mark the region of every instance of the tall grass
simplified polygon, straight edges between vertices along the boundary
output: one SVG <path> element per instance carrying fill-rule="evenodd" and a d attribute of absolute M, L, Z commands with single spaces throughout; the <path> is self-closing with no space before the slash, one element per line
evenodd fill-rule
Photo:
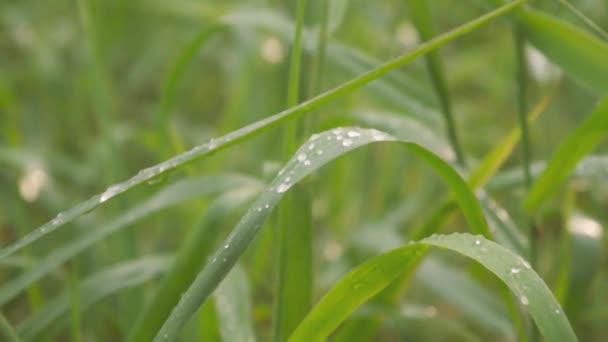
<path fill-rule="evenodd" d="M 1 237 L 0 332 L 6 341 L 70 340 L 193 341 L 454 340 L 598 340 L 606 335 L 605 244 L 607 159 L 602 153 L 608 124 L 608 43 L 604 41 L 607 21 L 602 1 L 552 3 L 492 0 L 466 2 L 457 6 L 424 0 L 364 2 L 337 0 L 167 2 L 155 1 L 134 2 L 83 0 L 51 4 L 0 3 L 0 23 L 8 34 L 0 36 L 5 55 L 0 64 L 0 164 L 0 227 Z"/>

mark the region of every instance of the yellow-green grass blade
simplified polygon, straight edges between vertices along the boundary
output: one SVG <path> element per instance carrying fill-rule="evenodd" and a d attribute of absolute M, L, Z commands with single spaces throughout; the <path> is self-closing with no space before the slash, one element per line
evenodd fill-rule
<path fill-rule="evenodd" d="M 355 309 L 378 293 L 403 274 L 414 272 L 417 261 L 431 246 L 453 251 L 476 261 L 500 278 L 521 301 L 523 308 L 531 314 L 538 328 L 546 340 L 551 342 L 578 341 L 567 318 L 551 291 L 525 260 L 501 246 L 480 236 L 455 233 L 456 234 L 432 236 L 385 253 L 366 262 L 352 271 L 344 277 L 326 294 L 289 339 L 292 342 L 307 341 L 305 342 L 322 341 L 344 321 Z"/>
<path fill-rule="evenodd" d="M 534 211 L 546 200 L 552 195 L 556 193 L 560 187 L 576 166 L 577 162 L 590 153 L 606 134 L 608 131 L 608 97 L 602 99 L 593 112 L 587 116 L 585 120 L 570 135 L 557 149 L 548 163 L 547 166 L 536 180 L 526 197 L 524 205 L 528 211 Z"/>

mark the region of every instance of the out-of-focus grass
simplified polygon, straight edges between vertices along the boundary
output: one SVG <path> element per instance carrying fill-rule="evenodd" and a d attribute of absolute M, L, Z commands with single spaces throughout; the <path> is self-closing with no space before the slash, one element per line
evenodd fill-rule
<path fill-rule="evenodd" d="M 340 85 L 421 44 L 409 7 L 402 1 L 307 0 L 297 96 L 289 73 L 297 1 L 180 1 L 59 0 L 52 3 L 7 0 L 0 3 L 0 246 L 4 247 L 93 195 L 189 148 L 258 121 L 310 97 Z M 492 21 L 441 47 L 442 78 L 439 95 L 448 97 L 467 168 L 458 169 L 466 177 L 518 124 L 518 97 L 527 96 L 531 105 L 549 97 L 546 111 L 530 129 L 532 179 L 540 177 L 527 199 L 534 198 L 534 211 L 525 212 L 521 153 L 515 150 L 504 164 L 512 171 L 492 170 L 497 173 L 480 194 L 491 228 L 495 220 L 512 228 L 497 228 L 497 242 L 524 254 L 530 241 L 512 245 L 498 236 L 505 231 L 521 239 L 532 216 L 537 226 L 535 271 L 555 293 L 580 340 L 599 340 L 606 335 L 606 264 L 602 224 L 607 223 L 603 126 L 584 124 L 567 142 L 570 153 L 557 148 L 592 111 L 605 92 L 603 74 L 608 68 L 608 60 L 597 57 L 608 50 L 600 31 L 608 29 L 607 4 L 597 1 L 568 1 L 581 12 L 575 14 L 557 2 L 531 2 L 535 11 Z M 173 306 L 208 260 L 204 260 L 246 212 L 241 204 L 271 181 L 287 158 L 282 128 L 251 137 L 188 167 L 179 167 L 105 203 L 31 245 L 0 260 L 0 311 L 23 340 L 132 339 L 165 290 L 170 288 Z M 438 198 L 448 198 L 440 179 L 410 153 L 389 145 L 360 150 L 337 160 L 305 179 L 299 186 L 306 189 L 311 216 L 314 280 L 313 305 L 352 268 L 376 255 L 403 245 L 412 231 L 438 214 Z M 436 271 L 433 280 L 468 279 L 455 289 L 427 286 L 422 276 L 399 280 L 407 285 L 406 296 L 388 302 L 372 301 L 353 313 L 336 336 L 368 332 L 377 339 L 440 338 L 444 320 L 453 321 L 453 336 L 475 336 L 482 340 L 519 338 L 532 333 L 502 322 L 500 331 L 480 316 L 500 317 L 508 322 L 508 306 L 498 280 L 475 264 L 440 253 L 432 257 L 455 273 L 444 276 Z M 374 127 L 405 139 L 415 134 L 450 151 L 441 103 L 421 57 L 356 90 L 348 90 L 308 115 L 314 119 L 295 123 L 295 130 L 310 133 L 347 125 Z M 273 227 L 267 226 L 256 236 L 212 301 L 183 327 L 182 338 L 193 341 L 212 334 L 225 340 L 270 339 L 273 333 L 272 312 L 277 292 L 274 281 Z M 479 4 L 501 1 L 427 1 L 435 33 L 442 33 L 474 19 L 489 9 Z M 519 24 L 529 42 L 521 54 L 529 68 L 529 87 L 518 95 L 515 80 L 517 68 L 510 26 Z M 594 130 L 595 157 L 576 149 L 576 134 L 586 137 L 585 128 Z M 472 230 L 459 214 L 434 229 L 448 232 Z M 465 289 L 483 288 L 491 305 L 472 303 Z M 311 134 L 289 134 L 288 155 L 307 140 Z M 566 40 L 567 23 L 587 38 Z M 558 20 L 561 34 L 552 36 L 546 20 Z M 557 190 L 552 198 L 535 196 L 540 188 Z M 160 327 L 172 306 L 164 302 L 164 313 L 152 326 Z M 552 64 L 530 44 L 535 44 L 567 72 Z M 208 228 L 211 233 L 199 250 L 188 241 L 202 241 Z M 568 49 L 560 40 L 583 45 L 581 49 Z M 543 175 L 535 165 L 550 161 Z M 248 198 L 234 198 L 235 191 L 246 192 Z M 557 173 L 565 185 L 549 179 Z M 379 316 L 386 320 L 369 328 Z M 526 318 L 525 306 L 516 314 Z M 558 163 L 568 156 L 568 166 Z M 572 167 L 575 176 L 566 181 Z"/>

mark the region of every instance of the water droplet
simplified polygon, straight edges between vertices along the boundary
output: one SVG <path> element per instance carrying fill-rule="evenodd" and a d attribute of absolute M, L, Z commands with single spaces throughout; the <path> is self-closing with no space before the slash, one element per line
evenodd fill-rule
<path fill-rule="evenodd" d="M 286 182 L 290 182 L 291 181 L 291 177 L 287 176 L 289 177 L 286 177 L 284 181 Z"/>
<path fill-rule="evenodd" d="M 264 208 L 268 209 L 270 206 L 269 204 L 265 204 Z"/>
<path fill-rule="evenodd" d="M 356 131 L 355 131 L 352 130 L 347 132 L 348 137 L 355 138 L 355 137 L 359 137 L 360 135 L 360 133 Z"/>
<path fill-rule="evenodd" d="M 257 210 L 259 212 L 263 211 L 262 210 L 262 207 L 258 207 Z"/>
<path fill-rule="evenodd" d="M 290 184 L 284 183 L 283 183 L 279 185 L 276 190 L 277 193 L 282 193 L 286 191 L 290 188 Z"/>
<path fill-rule="evenodd" d="M 523 266 L 527 269 L 531 269 L 531 266 L 526 260 L 522 259 L 521 262 Z"/>
<path fill-rule="evenodd" d="M 317 156 L 318 155 L 322 155 L 323 154 L 323 150 L 320 150 L 320 149 L 316 151 Z"/>
<path fill-rule="evenodd" d="M 475 241 L 475 245 L 479 246 L 481 244 L 481 240 L 478 238 L 476 238 Z"/>
<path fill-rule="evenodd" d="M 302 153 L 297 156 L 297 160 L 301 162 L 305 161 L 307 157 L 306 154 Z"/>
<path fill-rule="evenodd" d="M 340 135 L 338 135 L 337 137 L 336 135 L 336 140 L 340 140 L 339 141 L 343 139 L 344 138 Z"/>
<path fill-rule="evenodd" d="M 351 146 L 353 142 L 351 139 L 345 139 L 342 141 L 342 145 L 345 147 Z"/>
<path fill-rule="evenodd" d="M 524 305 L 526 306 L 530 303 L 529 302 L 528 298 L 524 295 L 523 294 L 520 298 L 520 302 Z"/>
<path fill-rule="evenodd" d="M 302 163 L 306 166 L 309 166 L 311 164 L 310 160 L 306 160 Z"/>
<path fill-rule="evenodd" d="M 560 309 L 556 308 L 554 311 L 555 314 L 560 314 L 560 312 L 561 314 Z"/>
<path fill-rule="evenodd" d="M 316 144 L 312 143 L 308 146 L 308 150 L 313 150 L 315 146 L 315 145 Z"/>
<path fill-rule="evenodd" d="M 342 128 L 336 128 L 332 130 L 332 133 L 335 135 L 339 135 L 343 132 Z"/>
<path fill-rule="evenodd" d="M 513 274 L 518 274 L 521 270 L 521 269 L 517 267 L 514 267 L 510 269 L 510 272 Z"/>
<path fill-rule="evenodd" d="M 230 246 L 230 244 L 226 244 L 225 246 L 224 244 L 224 249 L 228 249 Z"/>
<path fill-rule="evenodd" d="M 119 192 L 120 188 L 119 186 L 115 185 L 108 187 L 102 194 L 100 198 L 100 203 L 102 203 L 106 201 L 114 196 Z"/>

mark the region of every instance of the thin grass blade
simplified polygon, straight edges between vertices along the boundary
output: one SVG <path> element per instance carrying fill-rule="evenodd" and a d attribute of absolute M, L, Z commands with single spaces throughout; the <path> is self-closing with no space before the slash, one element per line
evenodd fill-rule
<path fill-rule="evenodd" d="M 598 144 L 608 131 L 608 97 L 602 99 L 596 108 L 575 130 L 558 148 L 552 157 L 547 166 L 534 183 L 526 197 L 524 205 L 528 211 L 534 211 L 547 199 L 556 192 L 576 166 L 577 162 L 590 152 Z"/>
<path fill-rule="evenodd" d="M 0 250 L 0 259 L 5 257 L 17 251 L 108 201 L 134 188 L 145 184 L 154 179 L 203 157 L 211 155 L 270 129 L 287 121 L 292 120 L 326 103 L 363 86 L 404 65 L 418 57 L 430 52 L 451 41 L 520 6 L 525 0 L 516 0 L 448 32 L 444 33 L 429 41 L 422 44 L 416 49 L 392 60 L 350 81 L 344 83 L 330 90 L 296 106 L 262 120 L 256 122 L 199 146 L 157 165 L 142 170 L 136 175 L 121 183 L 110 186 L 102 193 L 94 196 L 87 200 L 64 212 L 59 213 L 56 218 L 37 228 L 32 232 Z"/>

